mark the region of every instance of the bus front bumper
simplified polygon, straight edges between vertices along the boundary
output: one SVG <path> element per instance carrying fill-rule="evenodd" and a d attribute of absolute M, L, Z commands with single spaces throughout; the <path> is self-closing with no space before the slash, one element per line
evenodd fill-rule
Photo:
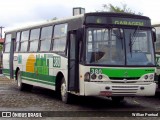
<path fill-rule="evenodd" d="M 106 96 L 110 97 L 111 96 L 153 96 L 155 95 L 156 87 L 156 83 L 149 83 L 146 85 L 138 85 L 124 84 L 126 83 L 122 84 L 112 84 L 114 83 L 110 84 L 94 82 L 85 82 L 85 96 Z"/>

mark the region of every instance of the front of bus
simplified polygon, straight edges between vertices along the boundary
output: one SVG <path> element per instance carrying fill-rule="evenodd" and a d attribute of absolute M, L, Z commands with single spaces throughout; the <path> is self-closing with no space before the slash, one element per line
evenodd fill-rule
<path fill-rule="evenodd" d="M 123 14 L 118 17 L 118 14 L 109 14 L 94 15 L 90 14 L 86 15 L 85 24 L 85 34 L 86 32 L 85 41 L 85 67 L 80 67 L 80 71 L 83 71 L 84 77 L 84 94 L 87 96 L 106 96 L 110 97 L 115 96 L 154 96 L 156 88 L 156 83 L 154 82 L 154 78 L 156 70 L 155 63 L 154 49 L 151 24 L 150 23 L 150 19 L 146 17 L 127 15 Z"/>

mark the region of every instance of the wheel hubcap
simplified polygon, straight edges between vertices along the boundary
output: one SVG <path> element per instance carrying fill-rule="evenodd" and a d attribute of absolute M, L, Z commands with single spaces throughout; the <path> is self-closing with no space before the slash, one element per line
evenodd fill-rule
<path fill-rule="evenodd" d="M 66 87 L 65 83 L 62 83 L 61 88 L 61 93 L 62 99 L 65 99 L 66 97 Z"/>
<path fill-rule="evenodd" d="M 18 74 L 18 87 L 22 86 L 21 85 L 21 77 L 19 72 Z"/>

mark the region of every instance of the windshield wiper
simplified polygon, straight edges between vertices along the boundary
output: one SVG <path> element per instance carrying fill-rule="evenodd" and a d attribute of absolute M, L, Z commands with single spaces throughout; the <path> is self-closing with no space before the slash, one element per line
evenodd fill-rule
<path fill-rule="evenodd" d="M 134 34 L 133 32 L 133 36 L 131 32 L 130 34 L 130 44 L 129 42 L 131 57 L 132 55 L 132 46 L 133 46 L 137 36 L 137 34 L 139 30 L 139 25 L 136 30 L 135 28 Z"/>

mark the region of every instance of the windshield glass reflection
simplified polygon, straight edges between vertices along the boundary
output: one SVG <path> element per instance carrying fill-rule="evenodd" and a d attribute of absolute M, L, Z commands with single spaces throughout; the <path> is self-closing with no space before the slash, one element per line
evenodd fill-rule
<path fill-rule="evenodd" d="M 86 58 L 86 62 L 90 64 L 95 64 L 114 65 L 138 65 L 143 66 L 150 65 L 154 65 L 154 55 L 152 39 L 150 30 L 141 30 L 138 28 L 134 29 L 130 29 L 110 28 L 112 29 L 104 28 L 88 28 L 87 31 L 87 47 Z"/>

